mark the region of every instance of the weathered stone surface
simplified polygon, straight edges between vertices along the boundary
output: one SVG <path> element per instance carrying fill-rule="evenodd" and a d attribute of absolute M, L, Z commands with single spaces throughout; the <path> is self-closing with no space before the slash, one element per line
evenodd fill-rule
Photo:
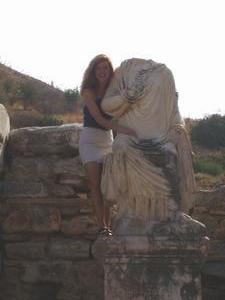
<path fill-rule="evenodd" d="M 224 272 L 223 272 L 225 260 L 225 238 L 224 221 L 225 199 L 225 191 L 224 186 L 222 186 L 210 191 L 199 191 L 196 200 L 195 206 L 193 212 L 193 216 L 205 224 L 207 228 L 208 233 L 210 240 L 207 249 L 207 259 L 202 271 L 203 300 L 220 299 L 225 299 L 225 291 L 224 287 L 225 283 Z"/>
<path fill-rule="evenodd" d="M 73 209 L 74 208 L 85 208 L 90 205 L 90 200 L 85 199 L 85 198 L 72 197 L 66 198 L 68 197 L 47 197 L 43 198 L 35 197 L 29 198 L 31 197 L 20 197 L 16 198 L 12 197 L 10 198 L 5 198 L 0 207 L 2 209 L 0 210 L 5 210 L 6 212 L 11 211 L 17 209 L 21 209 L 21 207 L 24 209 L 28 208 L 29 209 L 33 208 L 38 207 L 45 209 L 45 207 L 50 208 L 59 208 L 57 209 L 69 208 Z"/>
<path fill-rule="evenodd" d="M 17 210 L 21 210 L 21 206 L 25 210 L 35 209 L 35 208 L 43 210 L 52 208 L 50 209 L 58 208 L 62 216 L 62 219 L 68 221 L 75 217 L 80 215 L 82 216 L 86 215 L 93 215 L 93 208 L 90 199 L 81 198 L 77 198 L 73 197 L 51 197 L 47 198 L 45 197 L 41 198 L 37 197 L 29 198 L 18 198 L 20 199 L 14 197 L 10 198 L 6 198 L 3 203 L 0 204 L 0 224 L 5 220 L 8 215 Z M 87 218 L 87 222 L 90 223 L 89 218 Z M 93 218 L 90 216 L 90 221 Z"/>
<path fill-rule="evenodd" d="M 47 186 L 48 192 L 48 194 L 51 198 L 51 196 L 60 197 L 69 197 L 73 196 L 76 197 L 77 195 L 73 188 L 74 187 L 68 186 L 57 184 L 49 184 L 49 186 Z"/>
<path fill-rule="evenodd" d="M 46 243 L 40 242 L 22 242 L 18 243 L 14 243 L 6 244 L 5 247 L 5 251 L 7 259 L 15 259 L 19 260 L 28 259 L 43 259 L 46 257 L 46 253 L 45 249 L 46 247 Z"/>
<path fill-rule="evenodd" d="M 218 210 L 223 209 L 225 208 L 225 197 L 224 199 L 225 190 L 223 187 L 223 186 L 213 190 L 202 190 L 197 193 L 196 197 L 195 208 L 200 207 L 204 207 L 208 209 L 215 208 Z"/>
<path fill-rule="evenodd" d="M 211 275 L 216 276 L 222 278 L 224 278 L 225 280 L 225 263 L 217 262 L 208 262 L 208 263 L 204 265 L 203 269 L 203 273 L 207 275 Z"/>
<path fill-rule="evenodd" d="M 62 288 L 57 295 L 57 300 L 70 300 L 75 299 L 100 300 L 104 300 L 104 288 L 103 284 L 104 278 L 103 268 L 102 265 L 94 261 L 82 261 L 84 262 L 79 262 L 73 265 L 69 271 L 68 277 L 69 279 L 62 287 Z"/>
<path fill-rule="evenodd" d="M 208 246 L 207 252 L 208 256 L 207 260 L 210 261 L 218 261 L 225 262 L 225 240 L 220 240 L 210 239 L 210 242 Z"/>
<path fill-rule="evenodd" d="M 30 215 L 29 215 L 24 211 L 15 211 L 11 213 L 3 223 L 2 225 L 3 231 L 8 233 L 19 232 L 30 231 L 32 222 Z"/>
<path fill-rule="evenodd" d="M 97 233 L 98 227 L 97 222 L 95 217 L 91 216 L 78 216 L 73 218 L 69 221 L 63 221 L 62 223 L 62 227 L 61 231 L 65 234 L 69 236 L 70 235 L 92 235 Z"/>
<path fill-rule="evenodd" d="M 201 285 L 200 276 L 200 271 L 203 263 L 201 246 L 195 241 L 190 248 L 190 241 L 183 240 L 181 243 L 164 239 L 157 241 L 156 238 L 151 240 L 146 237 L 130 236 L 128 240 L 125 236 L 117 236 L 102 243 L 108 243 L 106 248 L 99 246 L 101 260 L 103 261 L 105 273 L 105 299 L 109 300 L 116 299 L 121 300 L 130 299 L 134 300 L 143 299 L 177 300 L 190 299 L 200 299 L 200 289 Z"/>
<path fill-rule="evenodd" d="M 225 191 L 222 187 L 214 190 L 208 191 L 200 191 L 197 196 L 196 203 L 193 212 L 192 216 L 205 224 L 207 228 L 210 239 L 211 238 L 223 240 L 225 237 L 225 232 L 223 222 L 224 218 L 225 204 Z"/>
<path fill-rule="evenodd" d="M 11 155 L 32 156 L 54 155 L 69 156 L 74 156 L 78 154 L 78 147 L 79 135 L 81 128 L 77 125 L 64 125 L 60 126 L 44 127 L 40 128 L 36 127 L 31 127 L 12 130 L 10 134 L 9 147 Z"/>
<path fill-rule="evenodd" d="M 114 299 L 130 299 L 134 300 L 145 299 L 175 300 L 192 299 L 200 299 L 199 292 L 201 285 L 200 278 L 197 274 L 196 270 L 194 270 L 193 266 L 182 266 L 182 263 L 173 263 L 169 261 L 167 264 L 158 263 L 152 262 L 141 263 L 115 264 L 107 264 L 105 267 L 105 272 L 108 278 L 106 279 L 108 283 L 105 288 L 105 299 L 113 300 Z"/>
<path fill-rule="evenodd" d="M 18 178 L 21 180 L 25 180 L 40 181 L 40 179 L 44 180 L 52 175 L 51 169 L 53 168 L 54 160 L 54 159 L 39 157 L 31 157 L 33 158 L 28 157 L 24 157 L 18 156 L 20 157 L 15 157 L 11 162 L 10 166 L 7 171 L 5 175 L 5 180 L 12 181 L 18 180 Z"/>
<path fill-rule="evenodd" d="M 213 217 L 207 214 L 194 214 L 193 216 L 198 220 L 204 224 L 206 225 L 208 235 L 211 237 L 213 235 L 214 235 L 216 229 L 218 225 L 218 221 Z"/>
<path fill-rule="evenodd" d="M 56 261 L 45 260 L 41 260 L 37 262 L 26 261 L 22 262 L 21 262 L 23 270 L 24 270 L 22 275 L 21 278 L 22 282 L 27 283 L 49 282 L 52 283 L 61 283 L 65 281 L 70 268 L 71 268 L 72 264 L 72 262 L 60 260 Z"/>
<path fill-rule="evenodd" d="M 84 170 L 80 159 L 79 157 L 73 157 L 75 158 L 67 159 L 60 159 L 56 161 L 55 162 L 53 170 L 54 174 L 58 175 L 61 174 L 75 175 L 79 176 L 84 178 L 85 176 Z"/>
<path fill-rule="evenodd" d="M 77 192 L 86 192 L 87 190 L 87 182 L 83 166 L 79 157 L 77 155 L 77 157 L 70 159 L 59 160 L 55 162 L 53 172 L 56 179 L 59 184 L 64 185 L 72 186 L 76 191 Z"/>
<path fill-rule="evenodd" d="M 2 269 L 2 263 L 3 265 L 2 256 L 2 250 L 0 247 L 0 275 L 1 277 Z"/>
<path fill-rule="evenodd" d="M 129 234 L 124 222 L 116 224 L 115 229 L 115 235 L 109 239 L 99 236 L 92 249 L 94 256 L 99 258 L 102 262 L 104 266 L 105 276 L 105 300 L 111 300 L 115 299 L 122 300 L 128 299 L 137 300 L 142 299 L 169 300 L 200 299 L 200 290 L 201 284 L 200 271 L 205 258 L 207 241 L 209 240 L 204 236 L 206 232 L 204 225 L 184 214 L 180 213 L 175 219 L 167 222 L 159 222 L 154 224 L 146 232 L 140 229 L 141 225 L 137 220 L 136 224 L 138 228 L 136 235 L 133 231 Z M 130 224 L 135 224 L 135 218 Z"/>
<path fill-rule="evenodd" d="M 44 209 L 34 208 L 35 209 L 18 210 L 11 213 L 2 224 L 3 231 L 6 233 L 25 232 L 41 233 L 46 232 L 56 232 L 60 230 L 61 222 L 61 217 L 59 209 L 47 209 L 49 208 Z"/>
<path fill-rule="evenodd" d="M 100 300 L 104 299 L 103 293 L 104 289 L 103 284 L 103 269 L 101 265 L 95 261 L 91 260 L 85 261 L 77 261 L 73 263 L 62 260 L 53 261 L 45 260 L 41 260 L 38 262 L 8 260 L 4 267 L 6 271 L 4 275 L 4 279 L 0 281 L 1 294 L 0 299 L 3 300 L 59 300 L 87 299 Z M 34 292 L 36 296 L 33 295 Z"/>
<path fill-rule="evenodd" d="M 221 216 L 225 216 L 225 211 L 224 210 L 214 209 L 210 209 L 209 212 L 210 215 Z"/>
<path fill-rule="evenodd" d="M 89 258 L 90 256 L 90 241 L 84 240 L 65 239 L 61 238 L 62 239 L 51 239 L 49 245 L 48 249 L 48 253 L 51 258 L 60 259 L 66 259 L 70 260 L 82 258 Z"/>
<path fill-rule="evenodd" d="M 0 300 L 52 300 L 61 299 L 65 300 L 80 299 L 103 299 L 103 270 L 101 266 L 91 259 L 90 245 L 96 237 L 97 226 L 91 203 L 86 194 L 87 190 L 86 180 L 83 167 L 78 156 L 78 137 L 80 129 L 73 125 L 53 128 L 28 128 L 14 131 L 10 136 L 9 147 L 9 159 L 5 171 L 4 179 L 0 187 L 1 192 L 0 211 L 0 220 L 2 231 L 2 245 L 4 250 L 2 276 L 0 282 Z"/>
<path fill-rule="evenodd" d="M 31 233 L 25 233 L 21 232 L 23 233 L 2 233 L 1 236 L 2 240 L 4 244 L 8 243 L 25 242 L 29 241 L 31 238 Z"/>
<path fill-rule="evenodd" d="M 54 133 L 58 129 L 37 128 L 33 130 L 24 130 L 12 135 L 12 142 L 10 146 L 11 164 L 7 166 L 1 185 L 0 204 L 0 221 L 2 227 L 0 255 L 2 262 L 0 285 L 0 300 L 70 300 L 75 299 L 100 300 L 104 299 L 103 290 L 103 268 L 94 260 L 90 259 L 91 255 L 90 246 L 96 237 L 97 225 L 93 213 L 92 203 L 87 197 L 87 188 L 84 175 L 84 171 L 77 153 L 78 146 L 77 133 L 72 133 L 70 126 L 60 131 L 59 135 Z M 136 277 L 135 285 L 138 280 L 142 278 L 141 284 L 145 285 L 149 275 L 155 278 L 164 271 L 160 279 L 164 280 L 170 271 L 175 275 L 174 281 L 178 284 L 184 279 L 183 298 L 191 296 L 190 289 L 194 290 L 198 285 L 198 278 L 194 281 L 196 285 L 189 282 L 196 262 L 201 260 L 194 249 L 198 236 L 192 244 L 190 237 L 196 231 L 192 228 L 184 234 L 181 228 L 175 228 L 166 222 L 160 227 L 149 226 L 148 233 L 155 232 L 151 237 L 142 235 L 141 239 L 130 237 L 124 239 L 124 243 L 115 244 L 115 248 L 120 249 L 122 255 L 125 249 L 135 256 L 140 253 L 146 258 L 145 248 L 154 253 L 154 260 L 150 265 L 143 259 L 143 273 L 137 263 L 134 268 L 130 267 L 126 255 L 121 258 L 114 257 L 107 263 L 117 264 L 116 272 L 122 276 L 123 284 L 128 266 Z M 223 282 L 223 269 L 225 260 L 224 227 L 225 194 L 223 188 L 212 191 L 199 192 L 193 211 L 193 217 L 206 224 L 211 239 L 207 250 L 208 256 L 203 272 L 204 282 L 203 300 L 209 300 L 214 299 L 213 295 L 217 295 L 225 299 L 220 282 Z M 193 270 L 189 269 L 188 251 L 192 253 Z M 171 257 L 176 257 L 186 250 L 183 258 L 175 261 Z M 179 250 L 173 242 L 179 239 Z M 165 238 L 165 234 L 169 234 L 171 239 Z M 161 262 L 166 268 L 160 269 Z M 70 134 L 62 133 L 68 129 Z M 188 245 L 182 240 L 189 240 Z M 187 277 L 182 276 L 187 271 Z M 182 261 L 183 269 L 179 266 Z M 129 228 L 135 232 L 134 228 Z"/>
<path fill-rule="evenodd" d="M 22 180 L 18 179 L 17 181 L 4 181 L 1 188 L 2 192 L 1 197 L 45 197 L 48 195 L 46 186 L 42 185 L 44 184 L 40 182 L 35 182 L 28 180 Z"/>

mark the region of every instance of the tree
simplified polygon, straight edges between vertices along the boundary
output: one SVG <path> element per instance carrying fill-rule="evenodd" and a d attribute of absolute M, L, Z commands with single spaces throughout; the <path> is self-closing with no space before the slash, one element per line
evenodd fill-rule
<path fill-rule="evenodd" d="M 199 144 L 204 147 L 211 149 L 217 149 L 223 147 L 225 147 L 225 115 L 223 116 L 222 116 L 218 114 L 214 114 L 209 116 L 208 116 L 201 120 L 193 126 L 191 133 L 191 137 L 193 142 Z"/>
<path fill-rule="evenodd" d="M 74 89 L 68 89 L 64 91 L 64 95 L 66 99 L 68 106 L 68 110 L 71 111 L 75 111 L 77 107 L 77 103 L 80 98 L 80 94 L 78 89 L 77 87 Z"/>

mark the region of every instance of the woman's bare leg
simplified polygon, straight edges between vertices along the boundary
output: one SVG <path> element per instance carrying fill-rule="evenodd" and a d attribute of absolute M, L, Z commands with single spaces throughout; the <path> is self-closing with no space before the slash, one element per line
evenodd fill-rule
<path fill-rule="evenodd" d="M 95 209 L 98 222 L 100 228 L 106 227 L 107 226 L 106 222 L 110 222 L 108 221 L 108 217 L 107 215 L 107 220 L 105 220 L 105 210 L 100 187 L 102 170 L 102 166 L 100 163 L 96 162 L 88 162 L 85 164 L 85 168 L 88 180 L 89 188 L 90 188 L 91 198 L 94 204 Z"/>

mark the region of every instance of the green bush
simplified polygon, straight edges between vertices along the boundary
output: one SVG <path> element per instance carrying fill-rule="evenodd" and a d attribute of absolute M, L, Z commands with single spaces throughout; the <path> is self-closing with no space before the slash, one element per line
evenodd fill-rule
<path fill-rule="evenodd" d="M 225 147 L 225 116 L 217 115 L 219 114 L 215 114 L 210 116 L 206 117 L 195 124 L 192 129 L 191 134 L 191 138 L 193 142 L 202 146 L 209 149 L 218 149 L 222 147 Z"/>
<path fill-rule="evenodd" d="M 63 123 L 63 121 L 58 119 L 55 117 L 50 116 L 48 115 L 44 115 L 44 116 L 40 118 L 38 123 L 40 124 L 38 126 L 42 127 L 45 126 L 55 126 L 62 125 Z"/>
<path fill-rule="evenodd" d="M 194 162 L 194 169 L 195 173 L 204 173 L 215 176 L 221 175 L 224 171 L 223 166 L 215 162 L 204 159 L 199 159 Z"/>
<path fill-rule="evenodd" d="M 49 126 L 53 126 L 62 125 L 63 121 L 60 120 L 55 117 L 48 115 L 43 115 L 35 111 L 17 111 L 10 115 L 11 122 L 12 128 L 16 128 L 29 127 L 36 126 L 40 127 Z"/>
<path fill-rule="evenodd" d="M 70 111 L 75 111 L 77 107 L 78 102 L 80 98 L 80 94 L 78 88 L 74 88 L 76 89 L 68 89 L 64 91 L 64 95 L 67 102 L 69 112 Z"/>

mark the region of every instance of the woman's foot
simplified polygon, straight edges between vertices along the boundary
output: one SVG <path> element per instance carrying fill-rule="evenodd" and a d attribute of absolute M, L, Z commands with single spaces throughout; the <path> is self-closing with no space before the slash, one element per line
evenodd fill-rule
<path fill-rule="evenodd" d="M 98 235 L 107 236 L 112 236 L 112 232 L 109 228 L 105 227 L 101 228 L 100 229 L 98 232 Z"/>
<path fill-rule="evenodd" d="M 112 236 L 112 230 L 109 228 L 107 228 L 108 234 L 110 236 Z"/>

